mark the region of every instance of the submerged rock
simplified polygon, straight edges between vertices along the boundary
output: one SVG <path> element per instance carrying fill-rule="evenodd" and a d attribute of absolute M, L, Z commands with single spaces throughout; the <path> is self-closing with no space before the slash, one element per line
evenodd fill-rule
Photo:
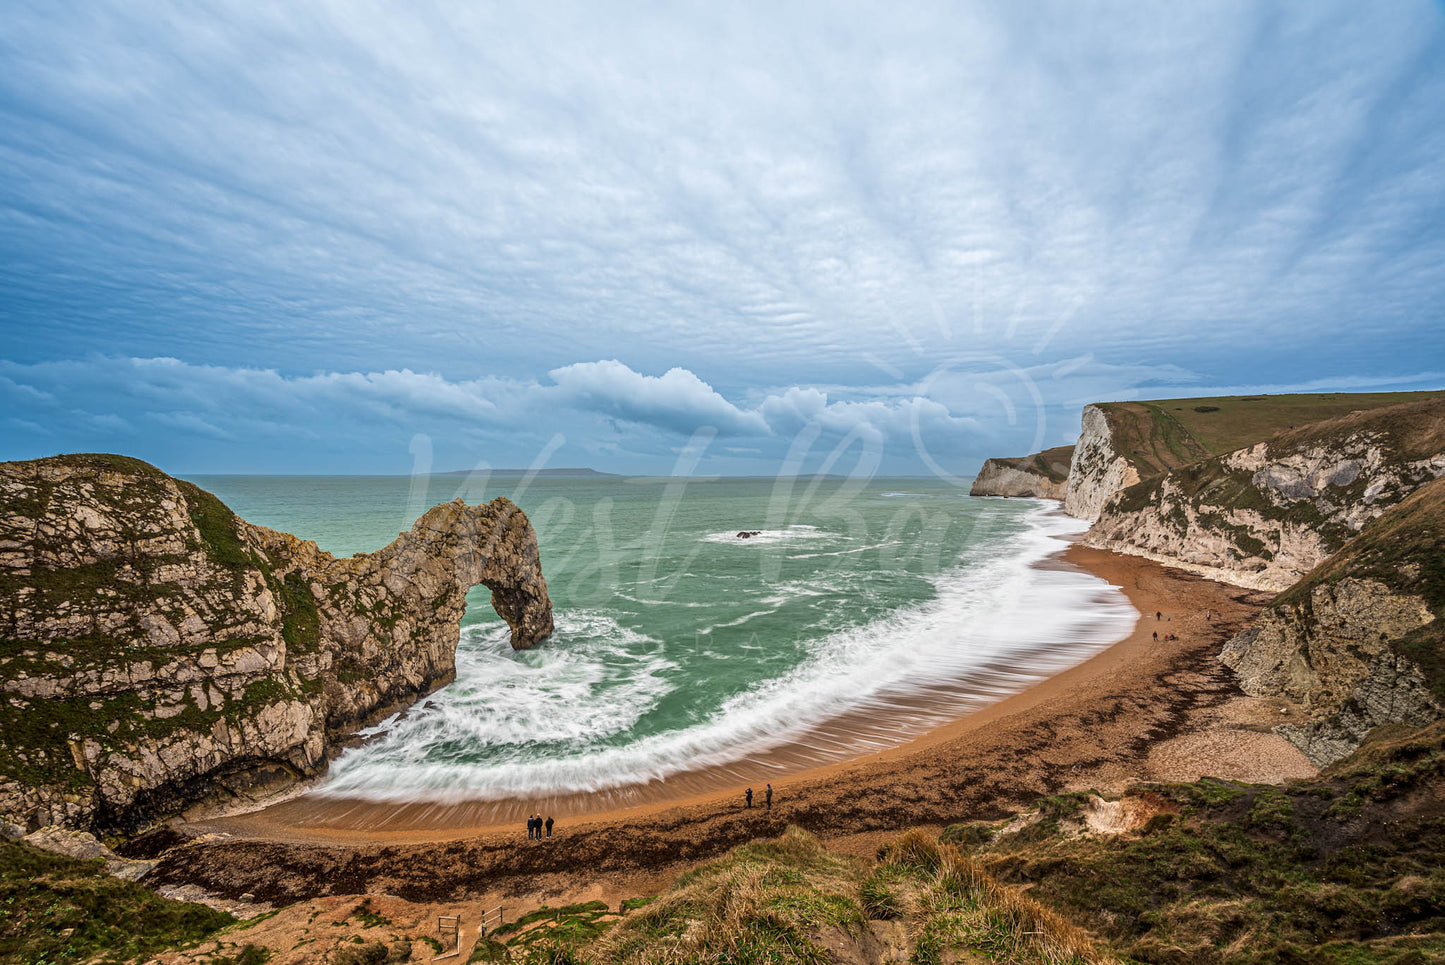
<path fill-rule="evenodd" d="M 8 618 L 0 645 L 0 816 L 24 825 L 129 830 L 207 797 L 251 795 L 317 773 L 346 736 L 451 680 L 467 590 L 484 584 L 517 649 L 531 647 L 552 632 L 552 614 L 534 532 L 524 512 L 503 497 L 475 507 L 458 500 L 432 508 L 395 541 L 377 552 L 339 560 L 308 541 L 243 521 L 211 494 L 135 459 L 85 455 L 0 464 L 0 607 Z"/>

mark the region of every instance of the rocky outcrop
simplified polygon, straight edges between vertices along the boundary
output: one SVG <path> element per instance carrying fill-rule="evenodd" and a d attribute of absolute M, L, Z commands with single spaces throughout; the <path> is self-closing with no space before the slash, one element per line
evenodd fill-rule
<path fill-rule="evenodd" d="M 1219 580 L 1257 589 L 1280 591 L 1286 589 L 1421 485 L 1445 473 L 1445 397 L 1373 410 L 1310 425 L 1247 448 L 1169 471 L 1108 497 L 1086 539 L 1089 545 L 1158 560 Z M 1079 480 L 1071 476 L 1071 497 Z"/>
<path fill-rule="evenodd" d="M 88 832 L 50 825 L 22 837 L 24 843 L 50 852 L 85 861 L 100 860 L 104 862 L 107 873 L 127 880 L 139 880 L 159 863 L 155 860 L 134 860 L 121 857 Z"/>
<path fill-rule="evenodd" d="M 1114 431 L 1104 409 L 1096 405 L 1088 405 L 1083 408 L 1081 435 L 1074 448 L 1068 475 L 1069 481 L 1063 507 L 1069 515 L 1091 521 L 1098 518 L 1106 501 L 1120 491 L 1139 482 L 1141 475 L 1116 442 Z"/>
<path fill-rule="evenodd" d="M 1278 729 L 1320 767 L 1352 754 L 1374 728 L 1387 724 L 1425 725 L 1445 715 L 1445 590 L 1445 481 L 1444 477 L 1427 485 L 1365 528 L 1361 534 L 1274 602 L 1256 623 L 1230 640 L 1219 659 L 1237 673 L 1241 687 L 1249 694 L 1285 697 L 1303 706 L 1308 719 Z"/>
<path fill-rule="evenodd" d="M 992 458 L 985 461 L 971 487 L 970 496 L 1030 497 L 1064 500 L 1068 487 L 1068 475 L 1074 447 L 1067 446 L 1048 450 L 1028 456 L 1013 458 Z"/>
<path fill-rule="evenodd" d="M 1422 726 L 1440 717 L 1442 709 L 1431 694 L 1421 669 L 1411 660 L 1392 651 L 1388 641 L 1402 638 L 1434 621 L 1435 616 L 1421 597 L 1398 594 L 1376 580 L 1347 579 L 1314 587 L 1304 599 L 1272 609 L 1227 644 L 1219 659 L 1237 673 L 1242 690 L 1254 696 L 1279 696 L 1301 704 L 1309 716 L 1307 724 L 1281 726 L 1280 732 L 1298 746 L 1316 766 L 1323 767 L 1352 753 L 1374 727 L 1393 722 Z"/>
<path fill-rule="evenodd" d="M 0 815 L 23 824 L 125 831 L 208 795 L 245 792 L 318 772 L 344 736 L 451 680 L 466 592 L 475 584 L 490 587 L 492 605 L 511 628 L 513 647 L 527 648 L 551 632 L 551 609 L 533 530 L 523 512 L 504 498 L 476 507 L 457 501 L 432 508 L 394 542 L 377 552 L 339 560 L 309 542 L 242 521 L 212 495 L 136 460 L 113 456 L 64 456 L 0 466 L 0 669 Z"/>

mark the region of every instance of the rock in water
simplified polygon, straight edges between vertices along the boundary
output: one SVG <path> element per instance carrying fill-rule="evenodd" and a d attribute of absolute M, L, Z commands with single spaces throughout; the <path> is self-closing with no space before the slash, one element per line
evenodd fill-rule
<path fill-rule="evenodd" d="M 31 828 L 51 824 L 102 830 L 131 830 L 202 799 L 249 793 L 319 772 L 342 738 L 451 680 L 467 590 L 484 584 L 517 649 L 528 648 L 552 632 L 552 614 L 534 532 L 524 512 L 503 497 L 475 507 L 458 500 L 432 508 L 393 543 L 374 553 L 338 560 L 312 543 L 241 520 L 213 495 L 138 460 L 108 455 L 74 455 L 0 465 L 0 736 L 0 817 Z"/>

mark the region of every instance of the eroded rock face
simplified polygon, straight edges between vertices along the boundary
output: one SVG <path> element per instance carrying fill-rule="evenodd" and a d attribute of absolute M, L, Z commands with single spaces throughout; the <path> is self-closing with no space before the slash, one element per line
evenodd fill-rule
<path fill-rule="evenodd" d="M 1422 726 L 1445 714 L 1431 692 L 1418 665 L 1391 650 L 1389 641 L 1404 637 L 1437 618 L 1419 596 L 1399 593 L 1377 580 L 1348 578 L 1314 587 L 1305 599 L 1268 610 L 1249 628 L 1230 639 L 1219 659 L 1236 672 L 1242 689 L 1254 696 L 1280 696 L 1301 703 L 1309 716 L 1305 723 L 1281 726 L 1278 731 L 1297 745 L 1316 766 L 1324 767 L 1352 753 L 1374 727 L 1395 722 Z"/>
<path fill-rule="evenodd" d="M 527 648 L 551 633 L 552 615 L 534 533 L 524 513 L 504 498 L 476 507 L 456 501 L 435 507 L 390 545 L 376 552 L 339 560 L 308 541 L 244 522 L 208 493 L 135 460 L 111 456 L 66 456 L 0 466 L 0 673 L 0 814 L 31 828 L 44 824 L 124 830 L 218 792 L 240 794 L 318 772 L 340 738 L 451 680 L 467 590 L 477 584 L 491 588 L 493 606 L 511 628 L 513 647 Z"/>
<path fill-rule="evenodd" d="M 970 488 L 970 495 L 977 496 L 1027 497 L 1064 500 L 1068 490 L 1068 475 L 1073 447 L 1061 447 L 1029 456 L 1018 458 L 992 458 L 985 461 Z"/>
<path fill-rule="evenodd" d="M 1261 590 L 1283 591 L 1357 535 L 1365 525 L 1398 504 L 1418 488 L 1445 473 L 1445 400 L 1434 399 L 1328 420 L 1266 442 L 1164 473 L 1107 497 L 1087 537 L 1088 545 L 1162 561 L 1217 580 Z M 1070 499 L 1079 479 L 1071 475 Z"/>
<path fill-rule="evenodd" d="M 1118 492 L 1140 481 L 1137 468 L 1118 449 L 1105 411 L 1094 404 L 1083 408 L 1081 434 L 1074 449 L 1068 476 L 1069 483 L 1064 501 L 1064 510 L 1070 515 L 1090 521 L 1097 520 L 1108 499 Z"/>

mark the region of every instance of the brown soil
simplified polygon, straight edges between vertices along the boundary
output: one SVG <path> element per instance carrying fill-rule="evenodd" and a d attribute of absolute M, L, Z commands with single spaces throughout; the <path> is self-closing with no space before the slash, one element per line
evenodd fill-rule
<path fill-rule="evenodd" d="M 744 810 L 738 790 L 567 819 L 549 842 L 532 843 L 516 828 L 453 828 L 419 835 L 395 830 L 306 837 L 294 824 L 268 826 L 266 812 L 197 827 L 235 837 L 171 851 L 147 880 L 154 885 L 195 885 L 230 899 L 246 893 L 276 905 L 324 896 L 386 894 L 429 906 L 464 904 L 473 922 L 482 908 L 503 903 L 509 916 L 539 906 L 600 898 L 615 907 L 621 898 L 663 891 L 680 870 L 750 840 L 777 835 L 789 824 L 801 825 L 842 851 L 871 854 L 879 843 L 904 828 L 1004 817 L 1052 792 L 1093 788 L 1110 795 L 1140 780 L 1191 780 L 1206 775 L 1271 783 L 1315 773 L 1300 752 L 1268 730 L 1290 707 L 1245 697 L 1215 658 L 1225 640 L 1251 620 L 1269 596 L 1216 583 L 1150 562 L 1074 545 L 1062 557 L 1120 587 L 1143 616 L 1131 636 L 1087 661 L 1022 693 L 907 744 L 860 760 L 775 779 L 775 807 Z M 1155 643 L 1153 632 L 1180 639 Z"/>

